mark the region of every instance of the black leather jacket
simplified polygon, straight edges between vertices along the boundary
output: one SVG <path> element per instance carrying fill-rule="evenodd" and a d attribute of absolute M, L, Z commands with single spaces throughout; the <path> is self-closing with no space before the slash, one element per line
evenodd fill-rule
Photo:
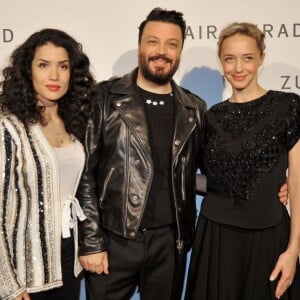
<path fill-rule="evenodd" d="M 79 255 L 85 255 L 105 251 L 107 247 L 104 228 L 125 238 L 131 239 L 135 238 L 140 224 L 152 182 L 153 170 L 146 118 L 144 107 L 137 89 L 136 83 L 137 69 L 121 78 L 114 79 L 100 83 L 98 87 L 98 102 L 88 127 L 86 138 L 86 151 L 87 159 L 85 168 L 78 191 L 78 197 L 87 219 L 80 226 Z M 200 148 L 203 131 L 203 117 L 207 106 L 204 101 L 172 82 L 172 86 L 175 102 L 175 115 L 174 136 L 172 148 L 172 185 L 176 215 L 177 233 L 176 242 L 178 251 L 186 250 L 190 248 L 194 230 L 196 213 L 195 202 L 195 175 L 199 164 Z"/>

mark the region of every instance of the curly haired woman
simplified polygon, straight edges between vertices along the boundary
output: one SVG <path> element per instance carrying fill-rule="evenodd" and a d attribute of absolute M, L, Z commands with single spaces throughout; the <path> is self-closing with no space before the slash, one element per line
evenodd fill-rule
<path fill-rule="evenodd" d="M 65 32 L 54 29 L 45 29 L 33 34 L 13 52 L 9 65 L 3 71 L 2 91 L 0 95 L 1 114 L 0 119 L 0 166 L 1 170 L 0 191 L 0 274 L 0 299 L 79 299 L 81 267 L 77 259 L 77 242 L 78 238 L 77 221 L 85 218 L 75 195 L 78 183 L 84 164 L 84 151 L 81 144 L 91 109 L 95 83 L 89 69 L 90 65 L 88 57 L 83 53 L 81 45 Z"/>

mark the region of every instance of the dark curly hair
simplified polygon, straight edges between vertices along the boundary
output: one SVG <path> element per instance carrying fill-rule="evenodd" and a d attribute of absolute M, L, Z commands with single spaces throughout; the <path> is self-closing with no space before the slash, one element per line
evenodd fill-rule
<path fill-rule="evenodd" d="M 95 82 L 93 77 L 89 70 L 90 64 L 88 57 L 82 51 L 82 46 L 66 33 L 60 30 L 54 29 L 44 29 L 33 34 L 13 52 L 10 58 L 10 65 L 3 69 L 3 76 L 4 80 L 1 83 L 2 91 L 0 95 L 0 106 L 2 111 L 14 114 L 23 122 L 26 128 L 33 124 L 37 123 L 46 124 L 42 115 L 44 108 L 37 105 L 37 100 L 31 77 L 31 65 L 37 48 L 46 44 L 51 43 L 58 47 L 62 47 L 67 51 L 70 62 L 70 77 L 69 88 L 67 92 L 58 102 L 58 113 L 64 123 L 67 132 L 76 136 L 79 140 L 83 141 L 85 130 L 90 113 L 95 93 Z"/>

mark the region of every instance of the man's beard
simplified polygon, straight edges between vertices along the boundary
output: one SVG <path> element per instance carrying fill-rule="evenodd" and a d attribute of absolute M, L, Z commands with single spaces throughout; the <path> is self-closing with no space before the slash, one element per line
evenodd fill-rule
<path fill-rule="evenodd" d="M 140 55 L 139 58 L 139 66 L 144 77 L 148 80 L 159 85 L 163 85 L 168 83 L 176 72 L 178 68 L 180 60 L 177 60 L 174 65 L 170 68 L 169 72 L 165 73 L 163 73 L 163 67 L 156 67 L 155 71 L 154 72 L 149 68 L 147 63 L 142 55 Z M 150 60 L 159 59 L 164 59 L 171 63 L 172 61 L 165 56 L 163 55 L 158 55 L 158 56 L 150 58 Z"/>

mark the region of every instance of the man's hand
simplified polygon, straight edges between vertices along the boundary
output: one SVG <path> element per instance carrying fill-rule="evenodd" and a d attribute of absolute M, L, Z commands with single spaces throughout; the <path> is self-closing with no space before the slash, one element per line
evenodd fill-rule
<path fill-rule="evenodd" d="M 104 273 L 105 274 L 109 274 L 108 266 L 109 268 L 108 260 L 108 256 L 107 252 L 99 252 L 101 253 L 97 253 L 83 256 L 78 257 L 82 266 L 86 271 L 91 271 L 89 272 L 100 274 Z"/>
<path fill-rule="evenodd" d="M 283 184 L 278 193 L 278 195 L 279 199 L 282 204 L 287 205 L 288 203 L 288 186 L 286 182 L 285 184 Z"/>

